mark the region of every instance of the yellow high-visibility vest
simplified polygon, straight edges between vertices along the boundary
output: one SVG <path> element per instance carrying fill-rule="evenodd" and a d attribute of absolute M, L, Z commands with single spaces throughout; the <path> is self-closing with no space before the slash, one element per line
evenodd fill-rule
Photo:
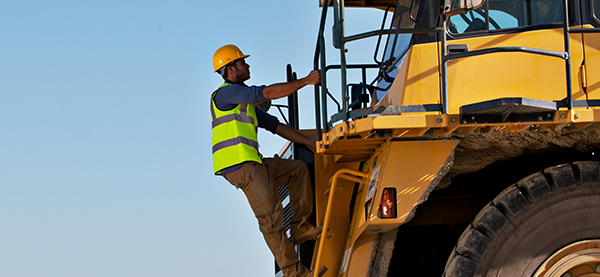
<path fill-rule="evenodd" d="M 211 95 L 212 133 L 212 150 L 214 174 L 221 175 L 220 171 L 231 166 L 248 161 L 252 161 L 262 163 L 262 157 L 258 151 L 257 133 L 258 123 L 253 104 L 239 104 L 233 109 L 225 111 L 219 110 L 215 104 L 214 97 L 220 89 L 231 84 L 225 83 Z"/>

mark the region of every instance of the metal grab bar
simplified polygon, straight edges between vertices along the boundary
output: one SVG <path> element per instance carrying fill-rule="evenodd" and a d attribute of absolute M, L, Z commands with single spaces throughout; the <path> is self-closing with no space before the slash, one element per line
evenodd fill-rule
<path fill-rule="evenodd" d="M 529 53 L 548 56 L 562 58 L 560 59 L 565 59 L 569 56 L 567 52 L 562 52 L 552 51 L 540 49 L 525 47 L 495 47 L 491 48 L 485 48 L 485 49 L 469 51 L 460 53 L 450 54 L 445 54 L 445 61 L 457 58 L 462 58 L 493 53 L 516 52 L 520 52 Z"/>
<path fill-rule="evenodd" d="M 313 266 L 314 269 L 318 269 L 321 265 L 320 266 L 325 239 L 329 228 L 332 207 L 333 202 L 337 185 L 338 178 L 342 178 L 353 181 L 361 183 L 364 179 L 368 177 L 367 173 L 346 168 L 342 168 L 335 173 L 330 180 L 330 188 L 324 192 L 329 193 L 328 200 L 326 208 L 323 226 L 323 230 L 320 236 L 319 241 L 319 246 L 317 251 L 317 257 Z M 318 270 L 315 270 L 315 276 L 318 276 Z"/>
<path fill-rule="evenodd" d="M 324 32 L 325 24 L 326 22 L 328 5 L 329 1 L 323 1 L 323 5 L 319 27 L 315 52 L 314 59 L 314 70 L 321 68 L 325 69 L 326 65 L 325 49 Z M 326 96 L 320 96 L 320 90 L 319 85 L 314 85 L 315 99 L 315 107 L 316 133 L 316 137 L 317 141 L 321 141 L 322 139 L 321 117 L 323 117 L 324 126 L 326 126 L 327 121 L 326 120 L 327 115 L 326 106 Z M 321 82 L 320 86 L 323 91 L 326 91 L 327 86 L 326 83 L 326 73 L 322 69 L 321 74 Z M 321 108 L 323 108 L 323 116 L 321 116 Z M 321 107 L 321 100 L 324 102 L 323 107 Z"/>

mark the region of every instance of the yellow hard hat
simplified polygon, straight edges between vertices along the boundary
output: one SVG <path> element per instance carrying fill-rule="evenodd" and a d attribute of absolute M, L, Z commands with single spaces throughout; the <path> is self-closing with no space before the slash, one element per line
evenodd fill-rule
<path fill-rule="evenodd" d="M 218 49 L 215 53 L 213 57 L 213 62 L 214 72 L 215 72 L 224 66 L 236 60 L 242 58 L 246 58 L 250 55 L 244 55 L 238 47 L 230 44 L 231 45 L 226 45 Z"/>

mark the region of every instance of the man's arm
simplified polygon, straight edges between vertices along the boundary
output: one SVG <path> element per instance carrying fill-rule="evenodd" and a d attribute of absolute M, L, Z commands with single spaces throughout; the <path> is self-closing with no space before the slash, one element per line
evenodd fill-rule
<path fill-rule="evenodd" d="M 311 138 L 309 138 L 303 135 L 291 127 L 285 124 L 279 123 L 279 124 L 276 130 L 276 133 L 280 136 L 290 141 L 297 143 L 301 143 L 305 145 L 311 149 L 312 151 L 316 153 L 316 140 Z"/>
<path fill-rule="evenodd" d="M 294 92 L 302 88 L 307 85 L 312 85 L 317 84 L 321 82 L 320 71 L 315 70 L 310 72 L 308 76 L 297 80 L 285 83 L 279 83 L 270 85 L 264 88 L 262 92 L 266 99 L 276 99 L 284 97 L 290 95 Z"/>
<path fill-rule="evenodd" d="M 267 101 L 262 94 L 262 90 L 265 86 L 248 86 L 241 84 L 233 84 L 221 88 L 214 98 L 215 99 L 215 103 L 220 110 L 229 110 L 235 108 L 239 104 L 252 104 Z"/>

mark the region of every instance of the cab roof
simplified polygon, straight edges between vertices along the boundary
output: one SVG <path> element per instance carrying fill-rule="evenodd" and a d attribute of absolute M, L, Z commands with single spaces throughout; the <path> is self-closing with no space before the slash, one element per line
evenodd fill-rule
<path fill-rule="evenodd" d="M 396 4 L 396 0 L 344 0 L 344 3 L 345 7 L 368 7 L 372 8 L 385 9 L 389 6 L 390 6 L 394 7 Z M 319 0 L 319 3 L 321 7 L 322 7 L 325 0 Z M 331 0 L 329 0 L 329 6 L 333 6 L 333 4 Z"/>

